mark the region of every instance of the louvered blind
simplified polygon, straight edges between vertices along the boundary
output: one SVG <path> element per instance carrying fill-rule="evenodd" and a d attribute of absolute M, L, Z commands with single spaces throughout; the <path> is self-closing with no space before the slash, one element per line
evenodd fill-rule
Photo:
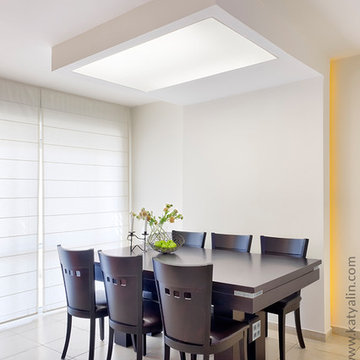
<path fill-rule="evenodd" d="M 105 249 L 121 246 L 127 232 L 128 220 L 128 109 L 120 106 L 96 101 L 48 90 L 42 92 L 43 124 L 44 203 L 44 310 L 54 309 L 65 305 L 65 296 L 56 248 L 57 243 L 67 248 L 78 249 L 84 248 Z"/>
<path fill-rule="evenodd" d="M 37 312 L 38 282 L 37 244 L 38 222 L 38 137 L 40 90 L 33 87 L 0 79 L 0 323 L 6 321 L 32 314 Z"/>

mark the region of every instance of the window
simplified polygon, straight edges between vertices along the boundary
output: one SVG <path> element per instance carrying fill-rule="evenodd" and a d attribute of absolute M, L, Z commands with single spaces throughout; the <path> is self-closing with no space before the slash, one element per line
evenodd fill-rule
<path fill-rule="evenodd" d="M 35 88 L 1 80 L 0 85 L 0 322 L 36 313 L 37 309 L 38 279 L 37 253 L 38 247 L 38 153 L 39 91 Z"/>
<path fill-rule="evenodd" d="M 46 311 L 66 305 L 65 296 L 56 248 L 57 243 L 73 249 L 89 248 L 102 249 L 118 247 L 126 236 L 128 223 L 128 124 L 129 112 L 125 107 L 52 91 L 0 80 L 0 275 L 0 310 L 0 322 L 36 313 L 41 306 Z"/>

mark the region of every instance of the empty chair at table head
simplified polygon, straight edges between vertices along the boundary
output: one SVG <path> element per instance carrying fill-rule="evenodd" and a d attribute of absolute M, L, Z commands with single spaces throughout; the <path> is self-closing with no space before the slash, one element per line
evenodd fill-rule
<path fill-rule="evenodd" d="M 306 257 L 309 239 L 305 238 L 287 238 L 264 236 L 263 235 L 260 237 L 261 243 L 261 253 L 263 254 L 288 256 L 299 257 L 305 258 Z"/>
<path fill-rule="evenodd" d="M 301 299 L 300 290 L 271 305 L 264 309 L 266 313 L 270 313 L 278 315 L 278 328 L 279 346 L 280 360 L 285 360 L 285 328 L 286 314 L 290 312 L 294 312 L 296 329 L 298 340 L 301 348 L 305 348 L 305 344 L 302 333 L 300 318 L 300 305 Z M 280 238 L 278 237 L 260 236 L 261 244 L 261 250 L 262 254 L 276 255 L 302 258 L 306 257 L 309 239 L 305 238 Z M 266 330 L 267 328 L 267 316 L 266 318 Z"/>

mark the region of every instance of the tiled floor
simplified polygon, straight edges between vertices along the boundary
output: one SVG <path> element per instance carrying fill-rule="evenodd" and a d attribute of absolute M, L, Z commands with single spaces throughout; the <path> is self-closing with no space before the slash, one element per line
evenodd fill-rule
<path fill-rule="evenodd" d="M 0 359 L 15 360 L 49 360 L 60 359 L 64 339 L 66 324 L 66 315 L 64 311 L 50 314 L 40 315 L 30 320 L 23 320 L 14 324 L 7 324 L 0 326 Z M 333 335 L 326 343 L 305 338 L 307 349 L 302 349 L 298 346 L 296 336 L 287 334 L 286 340 L 287 348 L 286 356 L 287 360 L 338 360 L 353 359 L 360 360 L 360 342 L 357 341 L 357 351 L 355 357 L 349 357 L 347 338 Z M 74 318 L 72 334 L 69 347 L 67 359 L 87 360 L 88 356 L 87 352 L 89 336 L 88 332 L 89 320 Z M 148 353 L 144 359 L 162 359 L 162 339 L 159 335 L 155 337 L 147 337 Z M 266 340 L 266 360 L 278 360 L 278 344 L 275 331 L 270 331 L 269 336 Z M 135 360 L 135 354 L 132 348 L 125 348 L 115 345 L 112 360 Z M 107 341 L 101 342 L 97 333 L 96 339 L 95 360 L 106 360 L 107 346 Z M 173 350 L 171 360 L 179 360 L 179 354 Z"/>

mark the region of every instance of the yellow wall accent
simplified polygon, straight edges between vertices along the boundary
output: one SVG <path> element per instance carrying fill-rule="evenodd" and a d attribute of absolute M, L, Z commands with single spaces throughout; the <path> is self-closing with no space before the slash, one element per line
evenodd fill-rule
<path fill-rule="evenodd" d="M 331 324 L 333 324 L 334 316 L 336 311 L 335 298 L 336 285 L 335 287 L 336 280 L 335 277 L 337 272 L 335 259 L 337 235 L 336 196 L 336 175 L 337 171 L 336 150 L 335 124 L 336 118 L 335 114 L 336 110 L 336 68 L 335 61 L 330 61 L 330 114 L 329 145 L 330 169 L 329 167 L 330 177 L 330 249 L 330 300 Z"/>
<path fill-rule="evenodd" d="M 331 325 L 337 328 L 347 329 L 349 325 L 349 317 L 350 305 L 346 294 L 349 292 L 350 286 L 355 286 L 349 276 L 350 263 L 349 258 L 355 258 L 356 264 L 352 267 L 359 269 L 360 249 L 359 243 L 360 225 L 360 137 L 360 120 L 359 116 L 360 110 L 360 55 L 336 60 L 331 62 L 330 71 L 330 134 L 329 138 L 330 156 L 330 293 Z M 360 304 L 360 292 L 356 291 L 356 303 Z M 356 331 L 360 330 L 360 323 L 357 322 Z M 360 271 L 357 275 L 357 282 L 360 278 Z"/>

